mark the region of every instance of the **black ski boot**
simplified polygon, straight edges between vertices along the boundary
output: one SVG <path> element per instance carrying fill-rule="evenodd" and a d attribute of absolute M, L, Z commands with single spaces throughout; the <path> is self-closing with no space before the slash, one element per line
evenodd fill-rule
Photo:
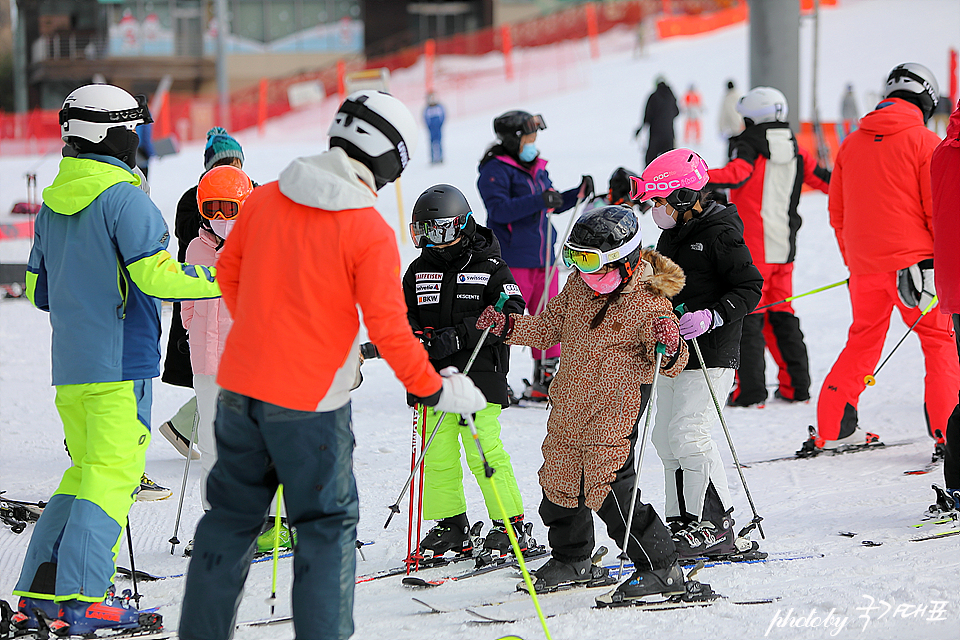
<path fill-rule="evenodd" d="M 424 559 L 438 558 L 451 551 L 457 556 L 468 556 L 473 554 L 473 543 L 470 533 L 469 522 L 465 513 L 442 519 L 429 531 L 419 546 L 421 554 Z"/>
<path fill-rule="evenodd" d="M 679 563 L 675 561 L 672 565 L 666 568 L 650 570 L 636 571 L 614 591 L 614 599 L 624 601 L 641 599 L 647 596 L 656 595 L 672 596 L 685 593 L 685 582 L 684 575 Z"/>
<path fill-rule="evenodd" d="M 549 387 L 555 375 L 559 360 L 559 358 L 548 358 L 542 361 L 540 360 L 535 360 L 533 379 L 532 384 L 529 380 L 523 379 L 526 387 L 523 393 L 523 399 L 532 401 L 545 402 L 549 399 Z"/>
<path fill-rule="evenodd" d="M 534 588 L 537 593 L 547 593 L 578 586 L 588 587 L 603 586 L 615 582 L 609 576 L 609 570 L 596 564 L 590 559 L 566 562 L 559 560 L 555 557 L 551 557 L 542 567 L 532 573 Z M 524 581 L 517 585 L 517 591 L 528 591 L 527 585 Z"/>
<path fill-rule="evenodd" d="M 733 527 L 734 519 L 727 513 L 718 524 L 708 520 L 697 522 L 690 522 L 673 534 L 673 540 L 681 560 L 702 557 L 713 557 L 729 555 L 737 552 Z"/>
<path fill-rule="evenodd" d="M 936 484 L 931 485 L 936 495 L 936 502 L 928 507 L 925 516 L 928 519 L 943 519 L 947 518 L 958 519 L 960 516 L 960 491 L 946 489 Z"/>
<path fill-rule="evenodd" d="M 504 555 L 513 554 L 513 549 L 511 544 L 504 524 L 502 520 L 493 520 L 492 527 L 485 537 L 483 548 L 485 552 L 489 551 L 493 555 L 506 556 Z M 513 527 L 521 553 L 526 553 L 529 545 L 528 535 L 525 530 L 523 514 L 509 518 Z"/>

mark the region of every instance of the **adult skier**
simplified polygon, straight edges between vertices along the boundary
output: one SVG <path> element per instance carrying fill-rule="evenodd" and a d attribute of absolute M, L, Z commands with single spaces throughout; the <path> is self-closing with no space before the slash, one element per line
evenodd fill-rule
<path fill-rule="evenodd" d="M 504 306 L 505 312 L 522 314 L 525 306 L 521 293 L 500 253 L 498 240 L 489 229 L 477 224 L 468 201 L 457 188 L 446 183 L 427 188 L 415 203 L 409 228 L 415 246 L 421 249 L 420 256 L 410 264 L 402 280 L 409 323 L 425 347 L 435 369 L 440 371 L 451 365 L 464 370 L 483 332 L 476 330 L 476 320 L 486 306 L 496 304 L 502 292 L 510 296 Z M 418 545 L 423 557 L 440 557 L 449 551 L 466 556 L 473 551 L 463 487 L 460 445 L 461 440 L 469 468 L 476 478 L 493 526 L 484 539 L 484 549 L 501 556 L 512 551 L 504 521 L 468 427 L 458 415 L 446 415 L 424 459 L 422 514 L 425 519 L 439 521 Z M 493 477 L 522 549 L 526 549 L 528 535 L 524 531 L 524 509 L 510 459 L 501 441 L 499 415 L 510 404 L 505 377 L 509 369 L 509 349 L 497 335 L 488 336 L 468 374 L 487 399 L 487 405 L 475 415 L 475 425 L 487 460 L 496 471 Z M 438 411 L 419 406 L 421 431 L 430 434 L 437 423 Z"/>
<path fill-rule="evenodd" d="M 443 162 L 442 138 L 442 129 L 445 119 L 445 112 L 444 108 L 437 100 L 435 94 L 430 93 L 427 100 L 428 103 L 423 113 L 424 121 L 429 131 L 430 143 L 430 156 L 432 164 L 439 164 Z"/>
<path fill-rule="evenodd" d="M 142 189 L 133 171 L 139 141 L 134 127 L 152 121 L 145 100 L 112 85 L 96 84 L 80 87 L 67 96 L 60 111 L 62 139 L 78 156 L 62 158 L 55 182 L 43 191 L 43 205 L 36 219 L 34 242 L 27 268 L 27 297 L 39 308 L 49 312 L 52 329 L 52 377 L 71 464 L 36 525 L 13 594 L 21 596 L 17 621 L 23 628 L 37 629 L 36 607 L 55 620 L 53 632 L 80 636 L 103 628 L 126 629 L 139 627 L 139 612 L 122 599 L 112 597 L 115 557 L 130 507 L 144 471 L 145 453 L 150 440 L 151 379 L 159 375 L 160 299 L 203 299 L 221 295 L 212 269 L 175 262 L 166 250 L 169 234 L 161 213 Z"/>
<path fill-rule="evenodd" d="M 608 535 L 620 545 L 625 538 L 627 514 L 636 477 L 634 455 L 639 419 L 649 400 L 654 373 L 657 342 L 667 347 L 660 371 L 666 378 L 678 375 L 688 360 L 686 346 L 679 338 L 678 323 L 669 299 L 684 287 L 684 275 L 677 265 L 657 252 L 641 249 L 642 236 L 635 212 L 624 206 L 605 206 L 583 214 L 574 225 L 562 253 L 566 266 L 574 268 L 563 289 L 542 313 L 533 316 L 507 315 L 488 307 L 478 321 L 477 328 L 491 326 L 510 343 L 544 348 L 562 342 L 567 359 L 551 386 L 552 406 L 542 447 L 544 462 L 538 474 L 543 493 L 539 514 L 548 529 L 552 558 L 534 573 L 536 591 L 553 591 L 568 585 L 606 583 L 607 571 L 591 563 L 594 544 L 593 511 L 606 523 Z M 684 592 L 684 579 L 669 532 L 651 505 L 636 501 L 626 553 L 636 567 L 632 576 L 617 588 L 625 599 Z"/>
<path fill-rule="evenodd" d="M 681 558 L 725 555 L 756 548 L 747 540 L 740 547 L 733 531 L 733 506 L 720 454 L 710 432 L 719 418 L 702 370 L 705 366 L 715 392 L 723 395 L 731 388 L 739 361 L 741 324 L 743 317 L 755 308 L 760 298 L 763 280 L 743 239 L 743 226 L 735 205 L 721 205 L 707 196 L 708 166 L 694 151 L 682 148 L 665 153 L 644 169 L 641 179 L 634 179 L 634 198 L 653 201 L 652 220 L 663 230 L 656 246 L 659 252 L 679 265 L 686 277 L 686 286 L 671 299 L 674 307 L 684 306 L 679 325 L 683 340 L 699 339 L 703 362 L 693 352 L 684 370 L 675 377 L 660 379 L 657 390 L 657 409 L 652 439 L 663 464 L 665 476 L 665 515 Z"/>
<path fill-rule="evenodd" d="M 796 252 L 796 237 L 802 221 L 798 211 L 801 188 L 806 184 L 827 194 L 830 172 L 818 166 L 813 155 L 798 143 L 787 121 L 788 105 L 783 93 L 773 87 L 756 87 L 748 92 L 736 105 L 746 124 L 745 130 L 730 140 L 731 156 L 727 166 L 709 170 L 709 189 L 730 189 L 729 198 L 743 222 L 743 235 L 755 265 L 763 277 L 763 290 L 760 307 L 793 296 L 793 264 Z M 807 350 L 799 322 L 790 303 L 786 302 L 743 318 L 737 384 L 727 402 L 733 406 L 763 405 L 767 398 L 764 348 L 768 349 L 779 367 L 777 398 L 790 402 L 809 401 L 810 376 Z"/>
<path fill-rule="evenodd" d="M 549 214 L 561 213 L 574 207 L 578 199 L 594 195 L 593 177 L 585 175 L 578 186 L 562 193 L 555 190 L 547 169 L 547 161 L 542 158 L 536 144 L 538 131 L 547 129 L 543 117 L 522 111 L 510 111 L 496 117 L 492 125 L 499 141 L 488 148 L 480 162 L 477 186 L 487 212 L 487 224 L 499 241 L 503 258 L 507 262 L 531 313 L 541 312 L 548 269 L 555 264 L 554 245 L 558 234 L 549 219 Z M 534 372 L 523 393 L 524 399 L 546 401 L 549 387 L 558 366 L 561 347 L 552 346 L 544 352 L 533 348 Z M 558 273 L 552 270 L 547 299 L 554 297 L 559 290 Z"/>
<path fill-rule="evenodd" d="M 674 120 L 680 113 L 675 95 L 663 77 L 658 76 L 655 81 L 655 91 L 647 98 L 640 126 L 635 130 L 634 137 L 638 137 L 644 127 L 648 127 L 648 141 L 645 157 L 644 165 L 648 165 L 655 158 L 661 154 L 675 148 L 675 137 Z"/>
<path fill-rule="evenodd" d="M 858 400 L 881 355 L 891 313 L 895 307 L 906 324 L 914 327 L 924 354 L 925 373 L 924 414 L 929 434 L 940 446 L 960 388 L 960 372 L 948 318 L 934 311 L 920 317 L 936 295 L 934 284 L 934 243 L 930 173 L 930 158 L 940 139 L 925 126 L 939 99 L 938 87 L 932 72 L 923 65 L 905 62 L 890 71 L 880 104 L 860 120 L 860 126 L 845 139 L 838 152 L 829 191 L 829 213 L 841 254 L 850 272 L 849 289 L 853 317 L 846 344 L 823 382 L 817 406 L 817 431 L 803 445 L 800 455 L 816 455 L 820 450 L 867 445 L 880 441 L 877 435 L 859 429 Z M 877 193 L 883 193 L 882 206 L 876 204 Z"/>
<path fill-rule="evenodd" d="M 353 438 L 349 392 L 359 378 L 359 305 L 371 339 L 404 385 L 421 403 L 452 414 L 473 413 L 487 407 L 481 391 L 463 374 L 437 375 L 425 350 L 409 329 L 399 275 L 400 260 L 394 232 L 375 209 L 378 189 L 399 178 L 416 146 L 418 125 L 401 101 L 383 92 L 367 90 L 352 93 L 339 108 L 329 131 L 331 149 L 319 155 L 295 159 L 275 181 L 259 187 L 249 196 L 218 262 L 224 301 L 234 319 L 216 379 L 221 388 L 215 424 L 219 457 L 208 479 L 207 496 L 211 508 L 198 523 L 180 619 L 179 637 L 188 640 L 225 640 L 231 637 L 256 538 L 280 482 L 290 524 L 296 533 L 292 606 L 295 634 L 303 638 L 347 638 L 353 633 L 356 539 L 359 502 L 352 466 Z"/>

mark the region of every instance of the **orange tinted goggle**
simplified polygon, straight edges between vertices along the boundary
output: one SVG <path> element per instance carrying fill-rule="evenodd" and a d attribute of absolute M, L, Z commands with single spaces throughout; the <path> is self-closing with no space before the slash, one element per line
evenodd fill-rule
<path fill-rule="evenodd" d="M 228 200 L 207 200 L 202 203 L 200 212 L 203 217 L 210 220 L 232 220 L 237 217 L 239 210 L 239 203 Z"/>

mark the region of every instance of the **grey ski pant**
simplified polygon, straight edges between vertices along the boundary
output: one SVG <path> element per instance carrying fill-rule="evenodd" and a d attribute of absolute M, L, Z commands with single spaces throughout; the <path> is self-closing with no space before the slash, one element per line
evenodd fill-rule
<path fill-rule="evenodd" d="M 350 404 L 334 411 L 320 413 L 291 410 L 225 390 L 221 391 L 215 422 L 218 459 L 207 480 L 207 497 L 211 507 L 198 524 L 192 558 L 188 570 L 179 630 L 182 640 L 226 640 L 233 636 L 238 608 L 258 535 L 279 483 L 283 483 L 288 522 L 296 531 L 292 609 L 297 640 L 347 639 L 353 632 L 356 526 L 359 514 L 357 490 L 352 468 L 353 440 Z"/>

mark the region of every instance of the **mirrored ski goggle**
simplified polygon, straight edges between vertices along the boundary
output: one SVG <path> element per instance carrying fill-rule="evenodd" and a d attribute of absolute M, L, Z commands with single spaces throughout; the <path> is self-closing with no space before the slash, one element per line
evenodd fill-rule
<path fill-rule="evenodd" d="M 200 212 L 203 217 L 210 220 L 232 220 L 237 217 L 240 207 L 239 203 L 229 200 L 207 200 L 202 203 Z"/>
<path fill-rule="evenodd" d="M 460 216 L 412 222 L 409 226 L 411 237 L 415 246 L 419 248 L 424 248 L 428 246 L 446 244 L 454 241 L 466 224 L 471 212 Z"/>
<path fill-rule="evenodd" d="M 620 247 L 608 252 L 602 252 L 596 249 L 579 247 L 565 242 L 561 253 L 564 264 L 569 268 L 575 268 L 584 273 L 593 273 L 598 271 L 606 265 L 624 258 L 628 256 L 641 245 L 641 237 L 638 232 L 633 238 Z"/>

